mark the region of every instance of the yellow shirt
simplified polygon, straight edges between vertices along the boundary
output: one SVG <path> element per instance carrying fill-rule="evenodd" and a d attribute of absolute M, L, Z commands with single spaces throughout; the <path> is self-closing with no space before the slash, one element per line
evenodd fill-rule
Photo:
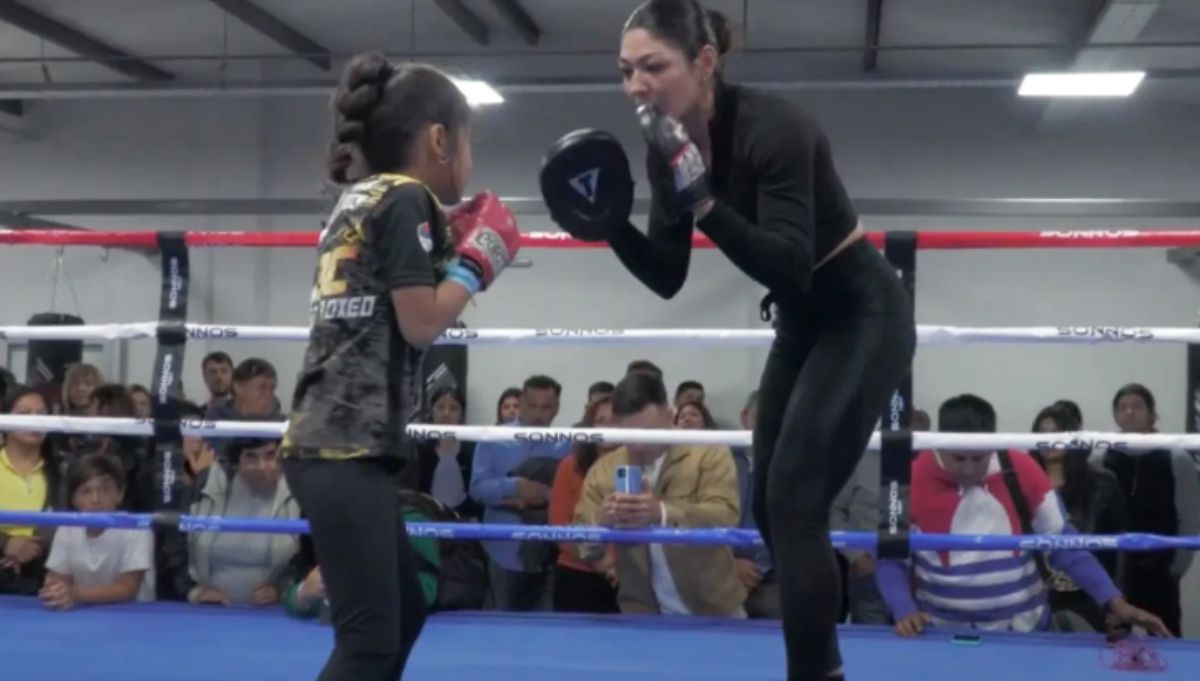
<path fill-rule="evenodd" d="M 0 509 L 10 511 L 27 511 L 36 512 L 44 509 L 47 497 L 46 477 L 43 472 L 43 462 L 39 461 L 33 470 L 27 474 L 20 473 L 12 465 L 6 449 L 0 448 Z M 33 537 L 35 527 L 0 526 L 0 532 L 15 536 Z"/>

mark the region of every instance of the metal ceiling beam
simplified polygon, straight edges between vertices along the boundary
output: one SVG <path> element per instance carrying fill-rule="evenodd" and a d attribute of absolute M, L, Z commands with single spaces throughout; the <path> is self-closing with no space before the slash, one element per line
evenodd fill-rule
<path fill-rule="evenodd" d="M 482 46 L 488 45 L 490 41 L 490 27 L 480 16 L 467 7 L 459 0 L 434 0 L 435 4 L 469 36 L 473 41 Z"/>
<path fill-rule="evenodd" d="M 877 66 L 881 31 L 883 0 L 868 0 L 864 47 L 862 65 L 864 72 L 870 73 L 874 72 Z"/>
<path fill-rule="evenodd" d="M 332 57 L 329 50 L 272 14 L 262 9 L 249 0 L 209 0 L 214 4 L 265 36 L 323 70 L 327 71 L 331 69 Z"/>
<path fill-rule="evenodd" d="M 491 0 L 494 7 L 512 26 L 526 43 L 531 46 L 535 46 L 540 42 L 541 29 L 518 0 Z"/>
<path fill-rule="evenodd" d="M 164 84 L 125 82 L 15 83 L 0 83 L 0 99 L 173 99 L 193 97 L 326 97 L 338 83 L 332 79 L 283 79 L 279 80 L 211 80 Z M 820 78 L 762 78 L 750 73 L 738 79 L 744 85 L 777 91 L 844 91 L 1014 89 L 1020 84 L 1023 73 L 967 73 L 951 76 L 931 76 L 893 73 L 885 77 L 864 76 Z M 608 77 L 579 77 L 575 78 L 489 79 L 490 84 L 506 95 L 620 94 L 620 82 Z M 1147 82 L 1200 82 L 1200 69 L 1157 69 L 1147 73 Z"/>
<path fill-rule="evenodd" d="M 168 81 L 173 79 L 174 75 L 138 58 L 82 33 L 13 0 L 0 0 L 0 20 L 105 66 L 114 71 L 140 81 Z"/>
<path fill-rule="evenodd" d="M 877 216 L 1083 217 L 1108 218 L 1200 218 L 1200 202 L 1153 199 L 1101 198 L 1001 198 L 923 199 L 868 198 L 853 198 L 854 206 L 860 213 Z M 326 215 L 332 200 L 317 198 L 291 199 L 131 199 L 125 200 L 59 199 L 16 201 L 0 201 L 0 214 L 67 216 L 175 216 L 198 215 L 247 216 Z M 546 215 L 545 205 L 540 197 L 504 197 L 504 201 L 515 213 L 525 215 Z M 645 215 L 649 208 L 649 199 L 639 198 L 634 201 L 634 212 Z"/>
<path fill-rule="evenodd" d="M 1160 8 L 1165 4 L 1165 0 L 1099 0 L 1090 16 L 1090 24 L 1084 33 L 1084 38 L 1067 71 L 1104 71 L 1118 67 L 1123 55 L 1117 52 L 1096 48 L 1095 43 L 1134 42 Z M 1046 104 L 1037 125 L 1039 131 L 1067 122 L 1086 109 L 1087 103 L 1076 101 L 1052 100 Z"/>
<path fill-rule="evenodd" d="M 0 225 L 14 229 L 47 229 L 77 231 L 82 231 L 86 228 L 73 225 L 43 219 L 8 211 L 0 210 Z"/>

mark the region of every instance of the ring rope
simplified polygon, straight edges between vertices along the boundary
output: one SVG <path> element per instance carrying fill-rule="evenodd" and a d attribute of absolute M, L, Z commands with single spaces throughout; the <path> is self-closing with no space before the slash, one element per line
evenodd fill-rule
<path fill-rule="evenodd" d="M 454 328 L 443 333 L 434 344 L 478 346 L 502 345 L 626 345 L 674 342 L 698 346 L 732 346 L 765 347 L 775 338 L 774 329 L 686 329 L 558 328 L 510 328 L 470 329 Z M 918 343 L 926 345 L 957 345 L 987 343 L 1078 344 L 1138 343 L 1200 344 L 1200 328 L 1100 326 L 970 327 L 936 325 L 917 325 Z M 159 325 L 154 322 L 52 326 L 0 325 L 0 339 L 24 341 L 35 340 L 81 340 L 102 341 L 152 339 L 158 335 Z M 307 341 L 311 333 L 308 326 L 223 325 L 189 323 L 185 325 L 189 340 Z"/>
<path fill-rule="evenodd" d="M 413 522 L 407 524 L 409 535 L 443 539 L 541 541 L 598 543 L 645 543 L 750 546 L 762 546 L 761 536 L 756 530 L 732 528 L 710 528 L 692 529 L 652 528 L 632 530 L 615 530 L 602 527 Z M 309 532 L 309 521 L 179 515 L 170 513 L 144 514 L 0 511 L 0 525 L 76 526 L 97 529 L 143 529 L 170 527 L 185 532 L 217 531 L 246 533 L 305 534 Z M 1155 550 L 1200 550 L 1200 536 L 1177 537 L 1136 533 L 1120 535 L 963 535 L 914 533 L 911 537 L 912 550 L 995 550 L 999 551 L 1100 550 L 1150 551 Z M 877 533 L 832 531 L 830 536 L 835 548 L 875 549 Z"/>
<path fill-rule="evenodd" d="M 673 444 L 751 446 L 751 430 L 739 430 L 556 428 L 532 428 L 508 426 L 462 426 L 409 424 L 406 432 L 412 439 L 427 440 L 450 438 L 474 442 L 510 443 Z M 975 451 L 1006 449 L 1028 450 L 1039 449 L 1102 451 L 1116 449 L 1132 453 L 1151 450 L 1200 449 L 1200 434 L 1179 434 L 1161 433 L 1143 434 L 1093 431 L 1051 433 L 955 433 L 913 432 L 913 449 L 953 449 Z M 153 435 L 152 421 L 147 419 L 99 417 L 75 417 L 52 415 L 0 414 L 0 432 L 16 431 L 82 433 L 133 436 Z M 244 437 L 272 438 L 283 436 L 287 422 L 180 420 L 183 435 L 217 439 Z M 877 431 L 871 439 L 867 449 L 880 450 L 880 435 Z"/>
<path fill-rule="evenodd" d="M 925 231 L 916 233 L 916 249 L 972 249 L 995 248 L 1017 249 L 1040 248 L 1112 248 L 1200 246 L 1200 229 L 1179 228 L 1150 230 L 1095 229 L 1022 231 Z M 145 231 L 92 231 L 0 229 L 0 244 L 75 246 L 96 246 L 157 249 L 157 233 Z M 186 231 L 182 233 L 188 247 L 280 247 L 311 248 L 317 245 L 318 232 L 240 232 Z M 564 232 L 526 232 L 521 235 L 520 246 L 532 248 L 573 249 L 608 249 L 607 242 L 585 242 L 574 239 Z M 698 248 L 716 247 L 706 236 L 695 235 L 692 246 Z M 869 232 L 867 238 L 877 246 L 882 246 L 887 232 Z"/>

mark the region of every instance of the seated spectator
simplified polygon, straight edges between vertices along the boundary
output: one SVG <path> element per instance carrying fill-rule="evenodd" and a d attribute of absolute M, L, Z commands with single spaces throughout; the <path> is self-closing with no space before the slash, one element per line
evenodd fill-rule
<path fill-rule="evenodd" d="M 835 498 L 831 507 L 830 530 L 853 532 L 876 532 L 880 516 L 879 500 L 880 490 L 880 452 L 867 449 L 863 454 L 850 478 Z M 871 551 L 846 548 L 837 550 L 839 569 L 843 576 L 842 586 L 845 609 L 851 624 L 890 624 L 890 614 L 876 583 L 876 560 Z M 912 420 L 915 426 L 923 412 L 914 409 Z"/>
<path fill-rule="evenodd" d="M 678 385 L 675 392 L 674 405 L 677 410 L 681 409 L 683 405 L 691 403 L 699 404 L 703 404 L 705 399 L 705 390 L 703 386 L 700 382 L 693 380 L 685 380 Z"/>
<path fill-rule="evenodd" d="M 117 436 L 97 434 L 68 435 L 62 457 L 67 466 L 86 455 L 101 453 L 117 457 L 126 478 L 124 482 L 121 510 L 139 512 L 152 511 L 153 479 L 150 459 L 153 443 L 151 439 L 132 436 Z M 135 407 L 127 389 L 120 384 L 107 384 L 97 387 L 92 394 L 94 416 L 110 418 L 133 418 Z"/>
<path fill-rule="evenodd" d="M 216 454 L 209 442 L 201 437 L 184 435 L 183 440 L 184 477 L 189 489 L 194 483 L 216 460 Z M 190 402 L 179 402 L 176 407 L 180 420 L 193 420 L 200 421 L 204 419 L 205 412 L 203 408 Z"/>
<path fill-rule="evenodd" d="M 734 527 L 739 520 L 738 479 L 732 456 L 725 446 L 665 445 L 630 445 L 621 447 L 598 460 L 588 472 L 575 514 L 575 524 L 625 528 L 669 527 L 674 528 Z M 691 614 L 708 616 L 745 617 L 746 589 L 738 578 L 731 546 L 622 544 L 617 545 L 618 603 L 623 613 Z M 673 415 L 663 382 L 651 373 L 634 371 L 617 384 L 613 400 L 614 423 L 619 428 L 672 429 Z M 615 493 L 615 472 L 618 466 L 641 466 L 643 494 Z M 580 544 L 581 557 L 597 566 L 604 559 L 605 545 Z"/>
<path fill-rule="evenodd" d="M 718 426 L 709 411 L 702 402 L 683 402 L 677 409 L 674 419 L 675 427 L 683 429 L 701 429 L 716 430 Z"/>
<path fill-rule="evenodd" d="M 1103 454 L 1102 465 L 1116 475 L 1129 512 L 1129 531 L 1174 536 L 1194 536 L 1200 533 L 1200 486 L 1190 456 L 1182 450 L 1160 450 L 1130 454 L 1114 448 Z M 1193 561 L 1193 552 L 1186 550 L 1131 552 L 1127 557 L 1125 582 L 1131 602 L 1162 617 L 1172 632 L 1180 636 L 1182 620 L 1179 582 Z M 1142 384 L 1129 384 L 1118 390 L 1112 401 L 1113 417 L 1122 433 L 1156 433 L 1157 416 L 1154 395 Z"/>
<path fill-rule="evenodd" d="M 172 529 L 160 528 L 155 531 L 155 559 L 157 599 L 167 601 L 185 601 L 192 587 L 188 551 L 188 535 Z M 200 436 L 184 435 L 182 442 L 182 485 L 180 507 L 190 508 L 199 495 L 197 480 L 202 485 L 208 483 L 207 471 L 215 462 L 216 456 L 208 442 Z M 204 409 L 191 402 L 179 401 L 176 406 L 180 420 L 199 421 L 204 419 Z M 153 470 L 153 464 L 148 469 Z"/>
<path fill-rule="evenodd" d="M 636 372 L 645 372 L 650 373 L 661 380 L 665 380 L 663 370 L 651 361 L 643 359 L 639 359 L 630 362 L 627 366 L 626 375 Z"/>
<path fill-rule="evenodd" d="M 77 527 L 60 527 L 55 534 L 46 564 L 47 574 L 39 596 L 48 609 L 67 610 L 79 605 L 116 603 L 136 600 L 147 601 L 154 600 L 153 534 L 148 530 L 96 529 Z M 75 511 L 86 513 L 110 513 L 119 509 L 125 490 L 125 474 L 118 459 L 108 454 L 98 453 L 85 456 L 68 467 L 66 495 Z"/>
<path fill-rule="evenodd" d="M 1109 535 L 1126 533 L 1129 526 L 1125 501 L 1116 478 L 1112 473 L 1089 462 L 1090 449 L 1047 447 L 1030 452 L 1034 459 L 1046 473 L 1061 499 L 1071 526 L 1082 533 Z M 1103 631 L 1107 629 L 1104 612 L 1062 571 L 1052 570 L 1048 581 L 1050 606 L 1058 630 Z M 1033 432 L 1048 433 L 1079 431 L 1081 427 L 1068 407 L 1057 403 L 1041 410 L 1034 419 Z M 1123 584 L 1118 565 L 1122 565 L 1126 554 L 1122 552 L 1102 551 L 1096 553 L 1096 558 L 1120 589 Z"/>
<path fill-rule="evenodd" d="M 616 598 L 616 553 L 611 549 L 598 566 L 594 567 L 579 556 L 579 544 L 568 542 L 559 544 L 553 591 L 553 605 L 555 611 L 570 612 L 619 613 Z M 552 488 L 549 507 L 549 522 L 554 525 L 571 525 L 581 495 L 585 476 L 598 459 L 616 449 L 616 444 L 578 443 L 559 465 Z M 600 428 L 608 426 L 613 422 L 611 397 L 602 397 L 590 403 L 579 428 Z"/>
<path fill-rule="evenodd" d="M 230 356 L 224 352 L 216 351 L 205 356 L 202 362 L 202 369 L 203 379 L 210 395 L 204 405 L 206 409 L 213 410 L 230 399 L 233 381 L 234 364 Z"/>
<path fill-rule="evenodd" d="M 0 450 L 0 510 L 23 512 L 62 510 L 60 464 L 45 433 L 26 431 L 10 431 L 5 434 L 4 445 Z M 45 561 L 54 533 L 52 527 L 10 526 L 0 525 L 0 594 L 36 595 L 42 584 L 45 574 Z M 3 403 L 3 413 L 15 415 L 45 415 L 49 412 L 45 398 L 36 390 L 22 386 L 11 386 Z"/>
<path fill-rule="evenodd" d="M 98 368 L 93 365 L 85 363 L 71 365 L 66 371 L 63 382 L 62 403 L 64 414 L 71 416 L 96 416 L 96 406 L 93 396 L 95 389 L 104 383 L 104 377 Z"/>
<path fill-rule="evenodd" d="M 1051 621 L 1040 560 L 1046 560 L 1051 568 L 1064 572 L 1117 622 L 1140 625 L 1157 635 L 1170 635 L 1161 619 L 1128 603 L 1089 551 L 1051 551 L 1039 557 L 1025 551 L 916 551 L 910 560 L 880 560 L 877 569 L 878 584 L 896 622 L 896 631 L 904 637 L 917 635 L 929 624 L 992 630 L 1034 631 L 1047 629 Z M 987 452 L 947 449 L 921 452 L 912 464 L 911 523 L 913 532 L 1002 535 L 1075 533 L 1047 476 L 1026 452 Z M 996 414 L 990 403 L 974 395 L 959 395 L 940 405 L 938 423 L 940 432 L 995 433 Z"/>
<path fill-rule="evenodd" d="M 417 573 L 428 612 L 455 610 L 478 610 L 486 605 L 487 562 L 481 546 L 474 540 L 441 539 L 429 536 L 412 536 L 409 541 L 416 556 Z M 290 583 L 284 591 L 283 602 L 288 615 L 302 619 L 320 618 L 327 623 L 331 614 L 323 578 L 310 537 L 302 534 L 297 552 L 286 570 Z M 451 521 L 455 512 L 428 495 L 398 489 L 406 524 Z"/>
<path fill-rule="evenodd" d="M 569 442 L 514 441 L 493 443 L 477 443 L 470 487 L 470 496 L 485 507 L 483 521 L 489 524 L 546 524 L 550 488 L 558 465 L 569 449 Z M 495 605 L 498 609 L 513 611 L 550 610 L 551 595 L 548 585 L 554 558 L 551 548 L 543 542 L 485 541 L 484 546 L 490 559 L 489 569 Z M 514 424 L 519 427 L 549 427 L 558 414 L 562 386 L 549 376 L 535 375 L 526 380 L 522 388 L 519 417 Z"/>
<path fill-rule="evenodd" d="M 191 603 L 272 605 L 278 602 L 290 580 L 286 568 L 299 547 L 296 535 L 221 532 L 196 532 L 189 535 L 190 573 L 194 585 L 187 596 Z M 277 454 L 278 440 L 238 439 L 230 442 L 230 463 L 210 466 L 198 480 L 198 497 L 191 507 L 191 515 L 288 520 L 300 518 L 300 510 L 283 477 Z"/>
<path fill-rule="evenodd" d="M 464 520 L 481 520 L 483 508 L 468 495 L 475 448 L 475 442 L 461 441 L 455 438 L 445 438 L 437 441 L 422 441 L 417 444 L 418 468 L 418 491 L 431 496 L 455 512 Z M 451 387 L 444 387 L 432 395 L 428 422 L 438 425 L 463 425 L 465 416 L 465 398 L 461 390 Z"/>
<path fill-rule="evenodd" d="M 286 417 L 281 411 L 279 402 L 275 394 L 277 383 L 277 374 L 273 365 L 264 359 L 256 358 L 248 358 L 240 363 L 232 373 L 232 398 L 207 408 L 206 419 L 216 421 L 285 421 Z M 228 453 L 229 439 L 214 439 L 210 444 L 223 464 Z"/>
<path fill-rule="evenodd" d="M 519 418 L 520 412 L 521 389 L 516 387 L 510 387 L 503 391 L 497 403 L 496 425 L 513 424 Z"/>
<path fill-rule="evenodd" d="M 915 432 L 924 432 L 931 430 L 931 420 L 929 414 L 922 409 L 914 409 L 911 416 L 911 430 Z"/>
<path fill-rule="evenodd" d="M 605 399 L 611 399 L 615 386 L 610 381 L 597 381 L 589 386 L 587 394 L 587 402 L 586 407 L 590 407 L 598 401 Z"/>
<path fill-rule="evenodd" d="M 586 414 L 593 404 L 599 400 L 611 397 L 614 387 L 612 383 L 608 381 L 597 381 L 590 385 L 588 389 L 586 402 L 584 406 L 584 414 L 583 419 L 586 419 Z M 574 424 L 576 428 L 583 427 L 583 420 Z"/>
<path fill-rule="evenodd" d="M 131 384 L 128 388 L 128 392 L 133 404 L 135 417 L 143 419 L 148 419 L 152 417 L 152 397 L 147 388 L 139 384 Z"/>
<path fill-rule="evenodd" d="M 1084 421 L 1080 407 L 1075 401 L 1067 399 L 1060 399 L 1054 402 L 1052 406 L 1066 409 L 1071 416 L 1074 422 L 1079 424 L 1079 429 L 1083 428 Z"/>
<path fill-rule="evenodd" d="M 749 547 L 738 546 L 733 548 L 735 568 L 739 579 L 748 592 L 745 608 L 749 618 L 781 619 L 781 611 L 779 587 L 770 552 L 765 546 Z M 753 514 L 755 502 L 753 481 L 751 473 L 753 469 L 753 447 L 735 447 L 731 449 L 738 477 L 740 512 L 738 527 L 742 529 L 757 530 Z M 759 393 L 756 389 L 749 396 L 740 415 L 740 422 L 743 429 L 752 431 L 757 419 Z"/>

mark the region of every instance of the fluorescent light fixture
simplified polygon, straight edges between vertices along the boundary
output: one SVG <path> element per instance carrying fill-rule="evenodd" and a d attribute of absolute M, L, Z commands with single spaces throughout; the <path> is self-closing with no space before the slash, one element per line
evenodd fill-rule
<path fill-rule="evenodd" d="M 1138 87 L 1146 75 L 1144 71 L 1134 72 L 1078 72 L 1056 73 L 1032 73 L 1025 76 L 1019 90 L 1019 95 L 1029 97 L 1125 97 L 1131 95 Z"/>
<path fill-rule="evenodd" d="M 455 79 L 455 84 L 466 97 L 471 106 L 477 106 L 493 104 L 500 104 L 504 102 L 503 97 L 491 85 L 484 81 Z"/>

